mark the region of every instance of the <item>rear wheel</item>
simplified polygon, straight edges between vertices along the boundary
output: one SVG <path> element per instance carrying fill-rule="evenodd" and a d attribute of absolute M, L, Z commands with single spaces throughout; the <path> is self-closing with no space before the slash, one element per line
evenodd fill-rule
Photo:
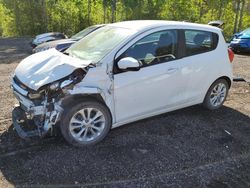
<path fill-rule="evenodd" d="M 109 111 L 105 105 L 99 102 L 91 100 L 86 101 L 82 101 L 77 104 L 66 107 L 64 114 L 62 116 L 61 126 L 60 126 L 62 134 L 67 141 L 71 144 L 77 146 L 83 146 L 92 145 L 97 143 L 104 139 L 104 138 L 108 133 L 111 127 L 111 116 Z"/>
<path fill-rule="evenodd" d="M 208 109 L 210 110 L 214 110 L 220 108 L 223 104 L 225 101 L 228 94 L 229 87 L 228 82 L 224 79 L 220 79 L 216 81 L 210 86 L 210 87 L 203 102 L 203 106 Z"/>

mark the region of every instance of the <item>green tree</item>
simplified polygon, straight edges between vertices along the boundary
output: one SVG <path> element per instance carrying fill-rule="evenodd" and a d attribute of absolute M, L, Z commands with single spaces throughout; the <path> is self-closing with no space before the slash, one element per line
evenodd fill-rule
<path fill-rule="evenodd" d="M 0 1 L 0 36 L 6 37 L 7 36 L 12 36 L 16 35 L 15 25 L 13 24 L 14 20 L 14 17 L 11 11 L 4 6 L 3 2 Z"/>
<path fill-rule="evenodd" d="M 235 32 L 250 26 L 250 0 L 170 0 L 24 0 L 0 0 L 0 36 L 24 36 L 28 35 L 30 36 L 49 31 L 59 31 L 71 35 L 90 25 L 104 23 L 108 23 L 127 20 L 153 19 L 172 20 L 195 22 L 207 24 L 210 20 L 221 20 L 225 22 L 224 31 L 228 39 Z"/>

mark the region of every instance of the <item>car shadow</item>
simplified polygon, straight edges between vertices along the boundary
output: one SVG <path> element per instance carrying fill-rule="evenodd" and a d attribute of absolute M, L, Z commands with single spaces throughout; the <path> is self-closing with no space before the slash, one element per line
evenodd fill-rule
<path fill-rule="evenodd" d="M 46 139 L 40 140 L 23 141 L 17 137 L 12 127 L 0 136 L 0 168 L 2 175 L 1 179 L 15 186 L 21 185 L 70 186 L 97 186 L 101 187 L 105 185 L 108 187 L 119 186 L 133 187 L 141 185 L 152 187 L 169 185 L 170 187 L 183 186 L 198 187 L 202 185 L 207 181 L 210 186 L 217 185 L 218 181 L 230 182 L 231 176 L 227 177 L 227 172 L 221 172 L 222 165 L 219 169 L 216 166 L 213 168 L 208 165 L 213 164 L 220 166 L 220 161 L 226 161 L 233 158 L 233 163 L 226 163 L 233 171 L 230 173 L 237 173 L 238 181 L 239 185 L 245 173 L 243 168 L 236 168 L 237 157 L 249 152 L 250 144 L 250 117 L 236 110 L 225 106 L 218 110 L 214 111 L 209 111 L 204 109 L 200 106 L 191 107 L 150 118 L 126 125 L 112 130 L 104 141 L 94 146 L 82 148 L 76 148 L 69 145 L 61 138 L 50 137 Z M 220 176 L 218 180 L 212 176 L 219 173 Z"/>

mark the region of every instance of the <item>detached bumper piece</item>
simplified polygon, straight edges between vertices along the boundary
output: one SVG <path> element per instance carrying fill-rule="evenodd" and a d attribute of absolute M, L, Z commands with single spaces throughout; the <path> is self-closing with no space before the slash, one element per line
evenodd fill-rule
<path fill-rule="evenodd" d="M 47 132 L 41 130 L 35 125 L 33 125 L 34 129 L 30 130 L 25 130 L 25 127 L 30 127 L 30 125 L 32 121 L 27 119 L 27 117 L 25 111 L 20 107 L 15 107 L 12 112 L 12 118 L 13 124 L 15 128 L 15 129 L 20 137 L 24 139 L 28 139 L 32 137 L 41 137 L 45 136 Z"/>
<path fill-rule="evenodd" d="M 236 82 L 247 82 L 245 83 L 249 84 L 250 87 L 250 80 L 244 79 L 246 78 L 238 77 L 233 77 L 233 81 Z"/>

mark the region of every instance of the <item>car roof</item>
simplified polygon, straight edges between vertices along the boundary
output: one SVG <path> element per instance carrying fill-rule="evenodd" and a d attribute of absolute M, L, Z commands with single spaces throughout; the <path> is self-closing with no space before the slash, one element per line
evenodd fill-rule
<path fill-rule="evenodd" d="M 51 41 L 40 44 L 36 47 L 37 49 L 40 48 L 51 46 L 53 46 L 63 44 L 73 43 L 76 42 L 76 41 L 69 38 L 70 39 L 63 39 Z"/>
<path fill-rule="evenodd" d="M 132 21 L 126 21 L 109 24 L 112 26 L 121 27 L 129 29 L 132 29 L 140 31 L 151 29 L 158 27 L 167 26 L 171 25 L 174 26 L 179 26 L 184 28 L 186 27 L 212 31 L 217 32 L 221 31 L 221 29 L 205 24 L 200 24 L 187 22 L 181 21 L 172 21 L 154 20 L 136 20 Z"/>
<path fill-rule="evenodd" d="M 91 27 L 102 27 L 108 24 L 95 24 L 97 25 L 88 26 Z"/>
<path fill-rule="evenodd" d="M 62 34 L 63 36 L 63 33 L 57 32 L 48 32 L 50 33 L 45 33 L 37 35 L 35 38 L 41 38 L 51 36 L 58 34 Z"/>

